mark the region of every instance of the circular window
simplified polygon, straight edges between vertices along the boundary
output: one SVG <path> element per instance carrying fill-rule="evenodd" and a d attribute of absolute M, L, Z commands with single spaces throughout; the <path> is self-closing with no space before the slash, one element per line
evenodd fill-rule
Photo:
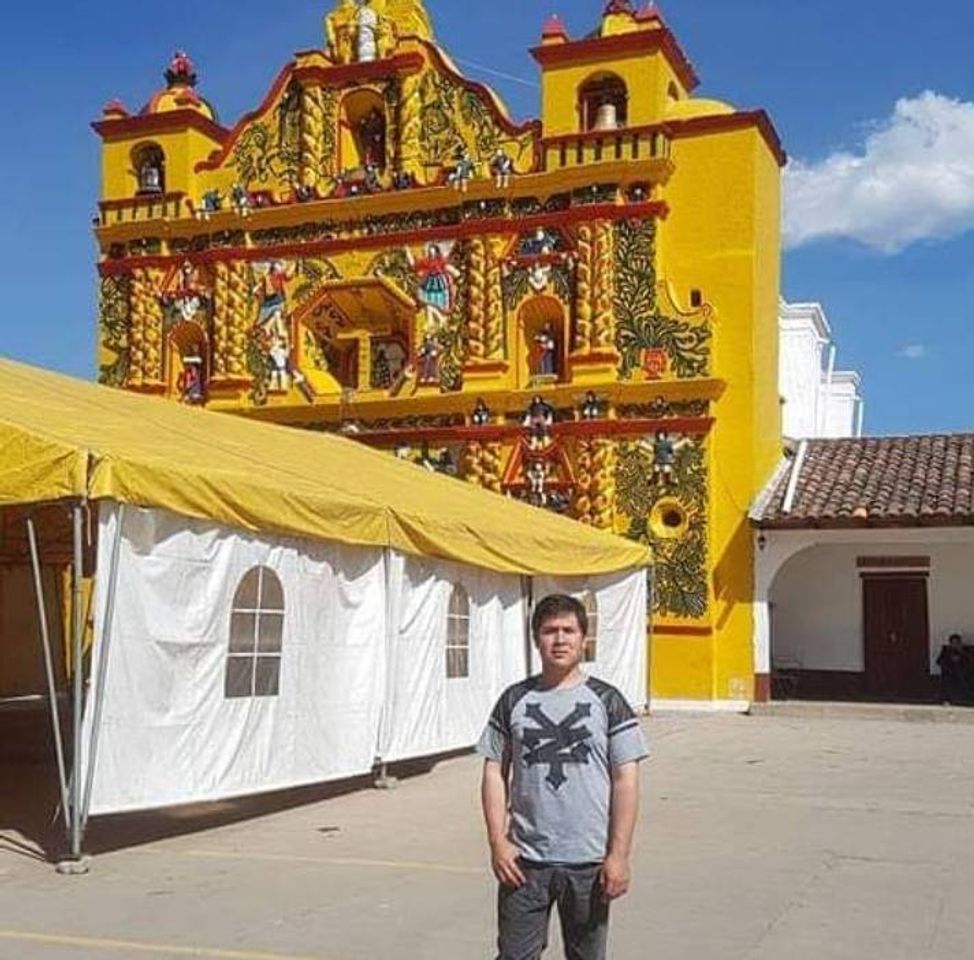
<path fill-rule="evenodd" d="M 666 539 L 675 539 L 683 536 L 689 526 L 689 517 L 685 508 L 677 501 L 669 499 L 659 502 L 653 509 L 650 519 L 650 524 L 654 537 Z"/>

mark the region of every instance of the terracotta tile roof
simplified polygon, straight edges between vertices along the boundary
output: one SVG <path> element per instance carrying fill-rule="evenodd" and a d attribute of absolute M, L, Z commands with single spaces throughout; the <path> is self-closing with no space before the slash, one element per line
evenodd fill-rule
<path fill-rule="evenodd" d="M 761 528 L 887 526 L 941 526 L 974 525 L 974 435 L 964 434 L 807 441 L 803 459 L 799 452 L 772 478 L 751 514 L 755 524 Z M 789 482 L 801 460 L 791 511 L 785 511 Z"/>

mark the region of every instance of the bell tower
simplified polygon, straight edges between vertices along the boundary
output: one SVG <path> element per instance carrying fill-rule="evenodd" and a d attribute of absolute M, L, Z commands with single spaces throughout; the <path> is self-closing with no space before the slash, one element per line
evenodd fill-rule
<path fill-rule="evenodd" d="M 542 119 L 545 138 L 650 126 L 662 122 L 671 103 L 687 98 L 699 82 L 692 66 L 655 5 L 637 10 L 629 0 L 612 0 L 606 6 L 600 24 L 592 34 L 573 41 L 558 16 L 550 18 L 543 31 L 541 45 L 532 51 L 542 71 Z"/>

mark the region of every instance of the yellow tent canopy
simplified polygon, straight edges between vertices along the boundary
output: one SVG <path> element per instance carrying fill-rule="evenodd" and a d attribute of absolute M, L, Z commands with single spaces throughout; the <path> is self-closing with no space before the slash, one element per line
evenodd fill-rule
<path fill-rule="evenodd" d="M 408 554 L 437 557 L 506 573 L 564 576 L 605 574 L 650 564 L 649 548 L 424 470 L 349 440 L 254 422 L 97 386 L 0 358 L 0 507 L 83 498 L 157 508 L 251 532 L 268 532 L 361 545 L 393 548 Z"/>

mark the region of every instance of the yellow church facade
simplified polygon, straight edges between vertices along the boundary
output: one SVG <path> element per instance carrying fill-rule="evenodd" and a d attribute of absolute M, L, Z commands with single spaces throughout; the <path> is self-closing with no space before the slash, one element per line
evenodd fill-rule
<path fill-rule="evenodd" d="M 183 52 L 173 56 L 163 89 L 137 114 L 114 100 L 94 126 L 103 143 L 103 184 L 95 232 L 99 249 L 101 379 L 110 385 L 308 430 L 340 432 L 398 457 L 653 545 L 657 558 L 649 623 L 651 696 L 659 703 L 740 704 L 767 696 L 768 678 L 755 673 L 752 647 L 754 574 L 748 509 L 778 462 L 781 446 L 777 359 L 781 145 L 766 114 L 693 97 L 698 76 L 657 9 L 611 0 L 592 34 L 574 39 L 553 16 L 533 52 L 542 82 L 541 119 L 516 124 L 490 89 L 463 76 L 435 41 L 431 19 L 420 0 L 343 0 L 325 20 L 322 46 L 295 55 L 257 108 L 228 129 L 199 91 L 193 63 Z"/>

